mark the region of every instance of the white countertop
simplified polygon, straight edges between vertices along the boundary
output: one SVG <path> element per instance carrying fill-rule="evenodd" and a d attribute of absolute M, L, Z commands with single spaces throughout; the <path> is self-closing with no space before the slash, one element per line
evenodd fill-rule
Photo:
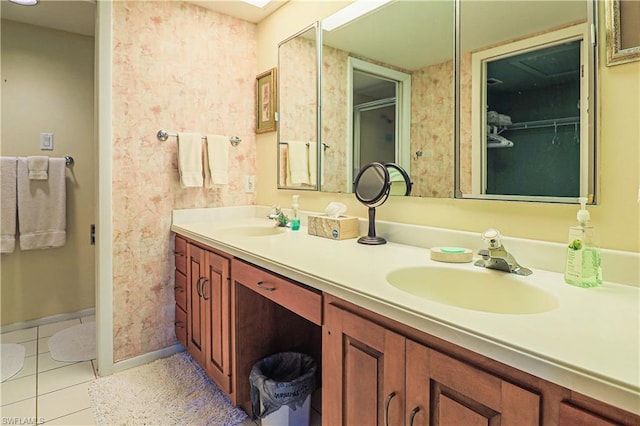
<path fill-rule="evenodd" d="M 389 272 L 404 267 L 429 266 L 471 269 L 477 273 L 500 274 L 504 272 L 481 269 L 471 264 L 446 264 L 430 261 L 427 248 L 390 242 L 379 246 L 363 246 L 354 239 L 338 241 L 308 235 L 305 225 L 298 231 L 287 230 L 282 234 L 270 236 L 239 236 L 227 230 L 234 227 L 258 226 L 273 227 L 273 222 L 265 218 L 266 208 L 250 206 L 231 208 L 182 210 L 174 211 L 172 231 L 356 304 L 458 345 L 534 375 L 634 413 L 640 414 L 640 287 L 606 282 L 599 288 L 584 289 L 565 284 L 561 273 L 534 268 L 535 264 L 523 262 L 505 241 L 505 246 L 522 264 L 533 270 L 532 276 L 514 278 L 540 288 L 557 299 L 559 306 L 551 311 L 534 314 L 500 314 L 476 311 L 438 303 L 406 293 L 390 285 L 385 279 Z M 438 230 L 440 240 L 450 232 L 450 244 L 432 244 L 465 246 L 459 242 L 475 242 L 478 236 L 454 231 Z M 612 264 L 634 265 L 637 260 L 635 254 L 629 254 L 621 261 L 612 260 Z M 386 224 L 385 231 L 390 235 L 402 234 L 402 230 L 394 231 L 392 225 Z M 524 250 L 525 245 L 513 240 L 513 246 Z M 477 246 L 465 245 L 475 251 L 482 244 L 478 241 Z"/>

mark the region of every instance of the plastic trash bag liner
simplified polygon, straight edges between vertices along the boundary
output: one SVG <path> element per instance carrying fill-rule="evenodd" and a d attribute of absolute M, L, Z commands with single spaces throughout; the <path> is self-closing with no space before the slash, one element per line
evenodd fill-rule
<path fill-rule="evenodd" d="M 306 398 L 315 390 L 317 365 L 313 358 L 305 354 L 293 352 L 283 352 L 266 357 L 254 365 L 249 375 L 252 407 L 254 414 L 259 418 L 265 417 L 285 405 L 294 410 L 302 406 Z"/>

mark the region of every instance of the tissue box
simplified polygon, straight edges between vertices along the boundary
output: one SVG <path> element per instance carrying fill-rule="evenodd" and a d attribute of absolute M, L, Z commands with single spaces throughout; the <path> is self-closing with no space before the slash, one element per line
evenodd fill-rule
<path fill-rule="evenodd" d="M 332 239 L 339 240 L 354 238 L 358 236 L 358 218 L 356 217 L 340 216 L 336 218 L 325 216 L 314 216 L 310 215 L 308 218 L 308 234 Z"/>

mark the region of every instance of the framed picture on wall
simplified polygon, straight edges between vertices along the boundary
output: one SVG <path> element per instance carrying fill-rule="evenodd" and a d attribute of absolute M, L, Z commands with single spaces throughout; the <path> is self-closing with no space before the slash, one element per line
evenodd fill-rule
<path fill-rule="evenodd" d="M 276 130 L 275 110 L 277 105 L 276 98 L 277 94 L 276 87 L 276 67 L 260 74 L 256 78 L 256 123 L 255 134 L 264 133 Z"/>
<path fill-rule="evenodd" d="M 636 0 L 609 0 L 605 2 L 606 22 L 607 66 L 640 60 L 640 30 L 640 2 Z"/>

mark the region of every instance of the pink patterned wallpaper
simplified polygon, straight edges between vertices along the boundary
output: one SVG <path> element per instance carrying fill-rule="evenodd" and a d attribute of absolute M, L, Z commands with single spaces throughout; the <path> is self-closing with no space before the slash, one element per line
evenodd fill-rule
<path fill-rule="evenodd" d="M 113 2 L 113 183 L 113 282 L 114 360 L 118 361 L 166 347 L 174 343 L 173 239 L 169 230 L 173 209 L 255 204 L 255 194 L 243 193 L 243 176 L 256 173 L 254 91 L 257 62 L 256 57 L 256 29 L 254 24 L 180 2 L 155 2 L 121 1 Z M 243 140 L 237 147 L 230 147 L 229 185 L 208 189 L 180 189 L 177 167 L 177 145 L 174 137 L 162 142 L 155 137 L 158 129 L 237 135 Z"/>

